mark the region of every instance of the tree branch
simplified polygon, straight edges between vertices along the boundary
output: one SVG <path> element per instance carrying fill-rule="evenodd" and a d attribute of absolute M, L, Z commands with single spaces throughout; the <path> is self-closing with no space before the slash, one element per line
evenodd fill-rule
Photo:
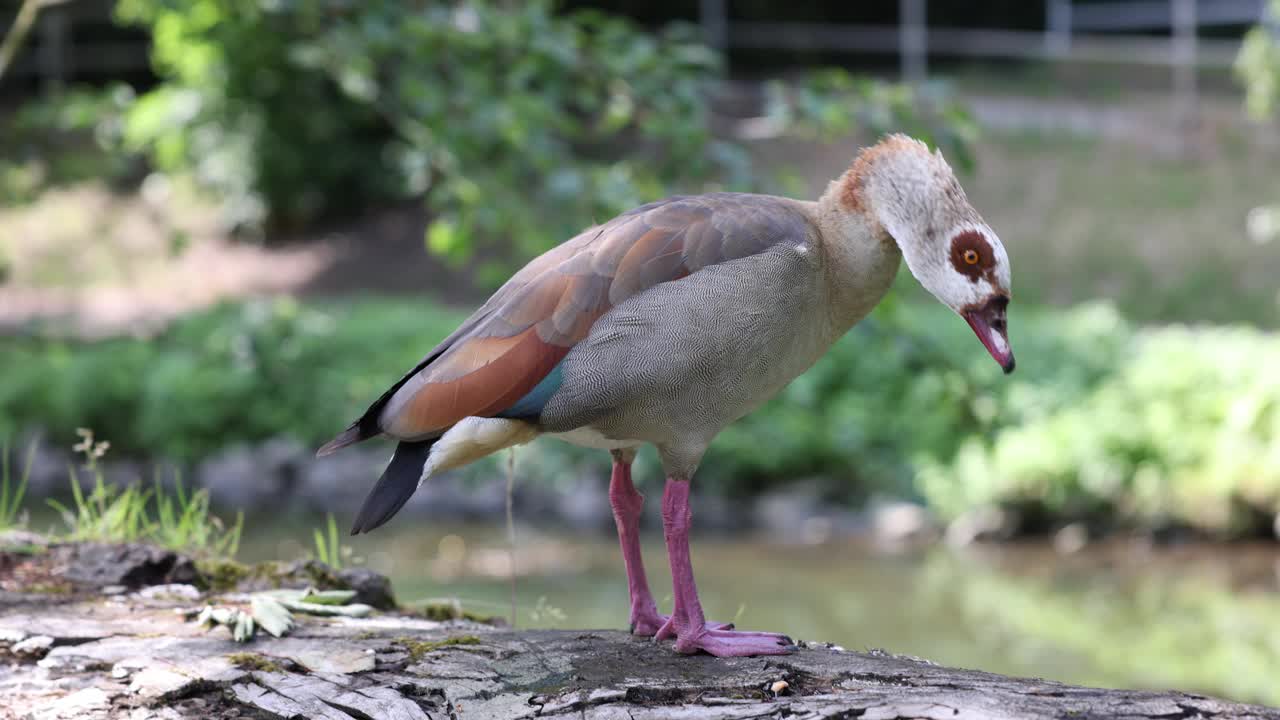
<path fill-rule="evenodd" d="M 0 79 L 2 79 L 24 42 L 32 27 L 40 9 L 49 3 L 45 0 L 24 0 L 14 21 L 13 25 L 0 44 Z"/>

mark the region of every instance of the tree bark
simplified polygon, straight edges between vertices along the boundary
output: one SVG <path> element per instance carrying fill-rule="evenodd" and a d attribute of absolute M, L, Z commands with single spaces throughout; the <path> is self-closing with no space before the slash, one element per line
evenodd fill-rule
<path fill-rule="evenodd" d="M 435 621 L 396 610 L 387 579 L 365 569 L 334 570 L 315 562 L 269 563 L 250 568 L 223 561 L 221 568 L 150 546 L 52 542 L 28 533 L 0 534 L 0 718 L 101 720 L 273 718 L 344 720 L 505 720 L 509 718 L 573 718 L 597 720 L 742 720 L 758 718 L 940 718 L 1157 718 L 1280 719 L 1280 711 L 1185 693 L 1095 689 L 939 666 L 929 661 L 877 651 L 858 653 L 822 643 L 805 643 L 787 656 L 725 659 L 674 654 L 670 642 L 656 643 L 618 631 L 517 631 L 466 620 Z M 296 615 L 294 631 L 279 639 L 261 632 L 247 644 L 234 643 L 224 626 L 207 631 L 191 620 L 206 605 L 252 608 L 250 593 L 273 587 L 313 587 L 354 590 L 356 601 L 384 611 L 363 617 Z M 462 615 L 455 607 L 435 608 L 433 617 Z M 203 588 L 235 588 L 236 592 L 199 590 Z"/>
<path fill-rule="evenodd" d="M 789 656 L 722 660 L 703 655 L 678 656 L 667 643 L 658 644 L 617 631 L 515 631 L 464 621 L 436 622 L 389 612 L 361 619 L 300 616 L 294 633 L 280 639 L 262 635 L 243 646 L 232 642 L 226 629 L 202 630 L 179 612 L 204 604 L 191 588 L 179 591 L 163 586 L 135 593 L 89 598 L 9 593 L 0 598 L 0 654 L 6 655 L 0 674 L 0 717 L 51 720 L 59 718 L 325 718 L 331 720 L 541 718 L 736 720 L 751 718 L 1280 718 L 1280 711 L 1185 693 L 1094 689 L 943 667 L 924 660 L 879 652 L 859 653 L 810 642 Z"/>

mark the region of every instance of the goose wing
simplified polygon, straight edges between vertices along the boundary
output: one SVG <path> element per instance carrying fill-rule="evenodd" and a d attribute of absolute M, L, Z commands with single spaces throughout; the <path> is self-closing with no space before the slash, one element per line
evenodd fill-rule
<path fill-rule="evenodd" d="M 605 313 L 624 300 L 657 284 L 672 281 L 694 282 L 698 271 L 708 266 L 760 253 L 782 241 L 803 239 L 809 231 L 808 219 L 789 201 L 769 196 L 725 193 L 692 197 L 677 197 L 645 205 L 588 230 L 543 254 L 521 269 L 474 314 L 368 408 L 363 416 L 319 451 L 323 455 L 382 432 L 405 441 L 435 438 L 466 416 L 536 417 L 546 399 L 556 390 L 557 365 Z"/>

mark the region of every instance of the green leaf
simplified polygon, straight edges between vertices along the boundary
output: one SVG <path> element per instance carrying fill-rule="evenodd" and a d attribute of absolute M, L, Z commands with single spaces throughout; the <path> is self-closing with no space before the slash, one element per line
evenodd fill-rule
<path fill-rule="evenodd" d="M 722 189 L 773 190 L 775 179 L 752 165 L 742 143 L 715 137 L 711 111 L 724 63 L 718 52 L 703 45 L 695 28 L 677 24 L 654 33 L 600 11 L 563 12 L 552 2 L 501 3 L 473 0 L 384 3 L 314 0 L 270 3 L 170 3 L 153 0 L 124 0 L 117 16 L 146 26 L 154 41 L 153 69 L 161 82 L 126 109 L 125 144 L 166 172 L 182 172 L 222 198 L 231 222 L 249 227 L 271 221 L 290 225 L 423 195 L 433 221 L 424 238 L 426 249 L 458 265 L 480 255 L 504 270 L 484 277 L 495 284 L 518 263 L 592 224 L 664 195 Z M 771 91 L 770 114 L 788 134 L 828 138 L 861 128 L 904 130 L 942 136 L 947 117 L 929 110 L 934 101 L 838 71 L 823 71 L 788 86 L 782 97 Z"/>
<path fill-rule="evenodd" d="M 442 255 L 453 255 L 461 248 L 462 238 L 455 223 L 445 220 L 437 220 L 428 227 L 426 241 L 426 246 L 431 252 Z"/>
<path fill-rule="evenodd" d="M 354 591 L 348 590 L 336 590 L 318 591 L 313 589 L 309 589 L 297 600 L 300 602 L 327 605 L 342 605 L 351 601 L 358 594 Z"/>
<path fill-rule="evenodd" d="M 255 623 L 253 618 L 248 614 L 241 612 L 237 612 L 235 625 L 232 633 L 234 641 L 242 643 L 247 642 L 252 639 L 255 631 Z"/>
<path fill-rule="evenodd" d="M 320 616 L 332 616 L 363 617 L 369 615 L 374 610 L 371 606 L 360 604 L 337 605 L 329 604 L 322 604 L 286 599 L 281 599 L 279 603 L 290 610 L 303 613 Z"/>
<path fill-rule="evenodd" d="M 293 628 L 294 622 L 292 615 L 285 604 L 273 597 L 261 593 L 251 596 L 251 611 L 254 619 L 259 626 L 275 637 L 281 637 Z"/>

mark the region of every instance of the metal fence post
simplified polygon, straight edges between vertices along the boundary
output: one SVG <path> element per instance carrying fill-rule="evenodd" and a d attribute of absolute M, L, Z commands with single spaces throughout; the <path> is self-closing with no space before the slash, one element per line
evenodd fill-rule
<path fill-rule="evenodd" d="M 48 91 L 61 88 L 68 78 L 71 62 L 68 16 L 61 7 L 45 8 L 38 20 L 39 26 L 40 44 L 37 60 L 43 90 Z"/>
<path fill-rule="evenodd" d="M 926 0 L 899 0 L 899 37 L 901 72 L 903 79 L 912 84 L 921 84 L 927 77 L 927 27 Z"/>
<path fill-rule="evenodd" d="M 1046 0 L 1046 34 L 1045 39 L 1046 51 L 1049 56 L 1061 59 L 1067 55 L 1070 49 L 1072 29 L 1072 9 L 1071 0 Z"/>
<path fill-rule="evenodd" d="M 727 0 L 699 0 L 699 17 L 705 41 L 709 46 L 722 52 L 726 51 L 728 46 L 728 31 Z"/>
<path fill-rule="evenodd" d="M 1176 115 L 1180 126 L 1185 129 L 1193 126 L 1196 118 L 1198 102 L 1197 56 L 1198 50 L 1196 0 L 1171 0 L 1172 23 L 1173 27 L 1173 86 L 1175 95 Z"/>

